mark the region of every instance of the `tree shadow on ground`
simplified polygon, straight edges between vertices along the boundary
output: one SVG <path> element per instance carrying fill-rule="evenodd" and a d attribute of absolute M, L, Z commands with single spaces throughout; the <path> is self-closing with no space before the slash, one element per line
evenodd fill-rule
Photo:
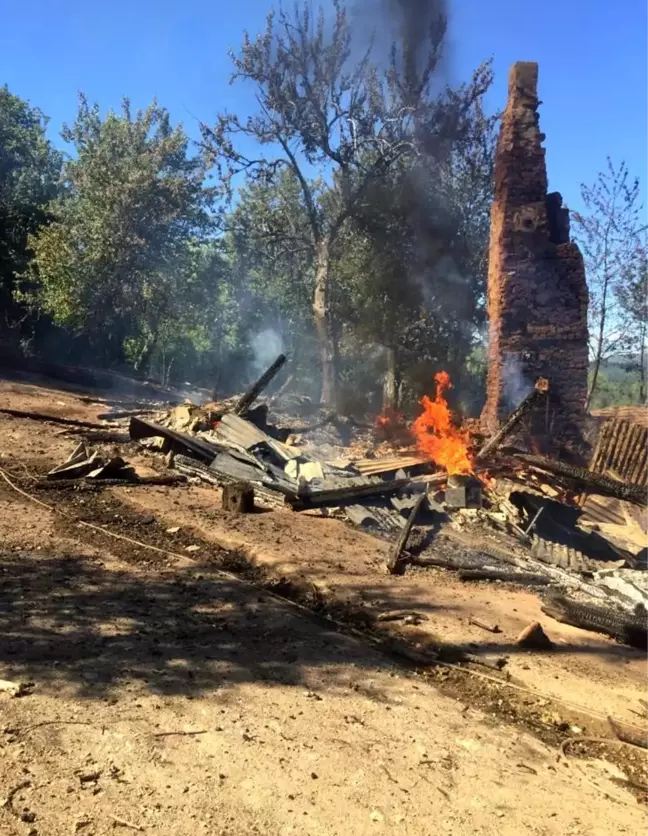
<path fill-rule="evenodd" d="M 202 568 L 144 573 L 111 570 L 92 557 L 54 557 L 33 552 L 0 556 L 0 660 L 4 677 L 76 685 L 81 696 L 101 698 L 119 683 L 138 681 L 157 693 L 192 695 L 254 681 L 293 685 L 306 684 L 310 670 L 344 664 L 376 668 L 382 658 L 359 642 L 307 617 L 261 590 Z"/>
<path fill-rule="evenodd" d="M 0 555 L 0 660 L 4 677 L 75 686 L 79 696 L 102 699 L 116 686 L 135 683 L 159 694 L 194 696 L 251 682 L 307 687 L 314 671 L 322 670 L 332 684 L 344 664 L 368 671 L 393 666 L 393 662 L 356 639 L 257 588 L 217 573 L 212 566 L 201 566 L 144 573 L 111 569 L 95 558 L 58 556 L 30 552 Z M 605 654 L 600 646 L 570 645 L 558 647 L 558 653 Z M 469 652 L 522 652 L 516 645 L 493 647 L 468 645 Z M 610 647 L 610 655 L 620 661 L 618 648 Z"/>

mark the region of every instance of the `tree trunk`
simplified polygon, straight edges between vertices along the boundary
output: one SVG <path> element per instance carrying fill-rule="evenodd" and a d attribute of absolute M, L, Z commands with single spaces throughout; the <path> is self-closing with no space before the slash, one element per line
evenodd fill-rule
<path fill-rule="evenodd" d="M 150 333 L 146 339 L 145 343 L 134 364 L 134 368 L 136 372 L 140 372 L 147 367 L 154 351 L 157 345 L 158 337 L 157 328 L 155 331 Z"/>
<path fill-rule="evenodd" d="M 401 385 L 396 350 L 392 347 L 386 348 L 386 370 L 383 385 L 383 400 L 382 409 L 383 413 L 390 412 L 398 409 L 399 405 Z"/>
<path fill-rule="evenodd" d="M 318 342 L 322 371 L 321 403 L 335 408 L 337 398 L 338 368 L 338 350 L 331 306 L 330 263 L 330 240 L 326 236 L 317 244 L 315 287 L 313 301 L 313 313 Z"/>

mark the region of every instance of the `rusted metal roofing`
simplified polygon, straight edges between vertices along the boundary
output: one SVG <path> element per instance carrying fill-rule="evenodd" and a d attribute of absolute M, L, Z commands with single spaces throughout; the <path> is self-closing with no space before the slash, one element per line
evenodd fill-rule
<path fill-rule="evenodd" d="M 631 421 L 611 418 L 604 421 L 600 429 L 590 465 L 590 470 L 601 473 L 609 472 L 613 476 L 624 481 L 640 485 L 648 485 L 648 427 Z"/>

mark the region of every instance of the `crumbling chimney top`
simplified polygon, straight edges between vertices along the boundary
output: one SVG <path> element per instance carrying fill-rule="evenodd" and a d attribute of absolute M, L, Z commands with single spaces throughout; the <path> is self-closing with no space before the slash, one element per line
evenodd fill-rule
<path fill-rule="evenodd" d="M 538 77 L 538 62 L 517 62 L 510 68 L 508 89 L 509 99 L 509 104 L 513 103 L 516 99 L 523 98 L 533 100 L 537 100 Z"/>

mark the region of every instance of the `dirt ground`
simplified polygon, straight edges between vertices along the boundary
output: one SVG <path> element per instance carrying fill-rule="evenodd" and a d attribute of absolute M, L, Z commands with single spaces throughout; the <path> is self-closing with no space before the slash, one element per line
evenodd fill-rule
<path fill-rule="evenodd" d="M 646 665 L 644 655 L 597 636 L 545 619 L 534 594 L 486 584 L 461 585 L 441 571 L 418 571 L 394 578 L 383 574 L 386 544 L 332 519 L 275 511 L 240 517 L 221 511 L 218 491 L 200 487 L 118 487 L 100 491 L 30 490 L 29 474 L 41 473 L 66 457 L 77 442 L 54 425 L 0 416 L 0 465 L 16 485 L 57 510 L 38 505 L 0 480 L 0 679 L 35 683 L 22 698 L 0 693 L 0 834 L 49 836 L 144 832 L 154 834 L 413 834 L 632 834 L 646 825 L 645 809 L 627 780 L 645 779 L 645 752 L 618 746 L 585 742 L 570 744 L 564 756 L 556 745 L 561 738 L 606 736 L 605 714 L 645 727 Z M 508 655 L 508 679 L 486 669 L 410 668 L 372 647 L 369 641 L 311 614 L 275 593 L 336 614 L 411 608 L 429 617 L 419 628 L 401 627 L 396 635 L 413 643 L 459 646 L 485 656 Z M 0 405 L 92 420 L 105 408 L 54 388 L 0 381 Z M 557 647 L 551 653 L 519 652 L 514 639 L 523 626 L 538 618 Z M 160 466 L 160 460 L 131 446 L 121 451 L 143 473 Z M 467 623 L 470 616 L 498 623 L 503 632 L 493 636 Z M 159 547 L 159 553 L 104 534 L 104 530 Z"/>

